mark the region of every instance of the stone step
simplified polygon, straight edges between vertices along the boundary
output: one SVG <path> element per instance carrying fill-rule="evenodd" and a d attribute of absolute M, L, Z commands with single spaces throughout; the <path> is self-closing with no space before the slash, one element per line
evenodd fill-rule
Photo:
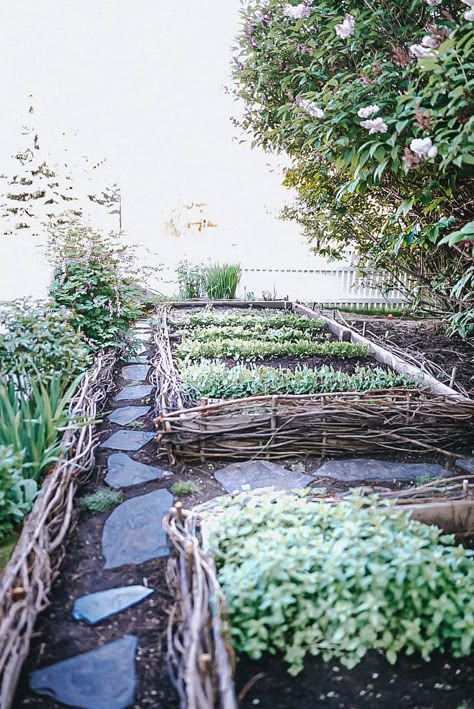
<path fill-rule="evenodd" d="M 127 635 L 96 649 L 76 656 L 31 673 L 29 677 L 30 688 L 38 694 L 49 697 L 68 706 L 84 709 L 125 709 L 134 703 L 136 684 L 135 658 L 137 646 L 137 636 Z"/>
<path fill-rule="evenodd" d="M 127 385 L 120 391 L 117 394 L 114 398 L 114 401 L 126 401 L 141 400 L 145 398 L 150 395 L 153 389 L 152 385 L 146 384 L 139 384 L 137 385 Z"/>
<path fill-rule="evenodd" d="M 100 444 L 100 448 L 105 448 L 122 451 L 137 451 L 154 438 L 155 432 L 123 430 L 114 433 L 108 438 Z"/>
<path fill-rule="evenodd" d="M 151 406 L 140 406 L 126 406 L 115 409 L 112 413 L 107 416 L 108 420 L 119 425 L 128 425 L 151 411 Z"/>
<path fill-rule="evenodd" d="M 306 487 L 315 479 L 311 476 L 289 470 L 280 465 L 265 461 L 258 460 L 232 464 L 216 471 L 214 476 L 227 492 L 240 491 L 244 489 L 254 489 L 272 486 L 277 490 L 289 490 Z"/>
<path fill-rule="evenodd" d="M 146 381 L 148 374 L 150 370 L 150 366 L 145 364 L 135 364 L 133 365 L 128 365 L 122 368 L 121 372 L 123 379 L 130 381 L 137 382 L 142 382 Z"/>
<path fill-rule="evenodd" d="M 104 569 L 116 568 L 128 564 L 140 564 L 149 560 L 169 555 L 169 549 L 166 535 L 162 527 L 162 520 L 173 503 L 173 497 L 167 490 L 161 489 L 142 496 L 134 497 L 124 502 L 112 512 L 105 522 L 102 538 L 102 551 L 105 561 Z"/>
<path fill-rule="evenodd" d="M 403 463 L 361 458 L 359 459 L 343 459 L 329 461 L 321 466 L 315 473 L 319 477 L 328 477 L 346 482 L 360 481 L 407 482 L 414 482 L 420 477 L 443 477 L 451 474 L 438 464 L 416 463 Z"/>
<path fill-rule="evenodd" d="M 133 585 L 124 587 L 114 588 L 82 596 L 76 599 L 73 604 L 72 615 L 75 620 L 84 621 L 93 625 L 111 616 L 121 612 L 140 602 L 153 593 L 153 589 L 139 585 Z"/>
<path fill-rule="evenodd" d="M 111 487 L 117 489 L 124 488 L 139 484 L 143 484 L 151 481 L 173 476 L 170 472 L 157 467 L 145 464 L 134 460 L 124 453 L 116 453 L 109 456 L 107 461 L 108 471 L 104 481 Z"/>
<path fill-rule="evenodd" d="M 470 458 L 462 459 L 457 459 L 456 462 L 456 467 L 457 467 L 462 471 L 467 473 L 474 474 L 474 457 Z"/>

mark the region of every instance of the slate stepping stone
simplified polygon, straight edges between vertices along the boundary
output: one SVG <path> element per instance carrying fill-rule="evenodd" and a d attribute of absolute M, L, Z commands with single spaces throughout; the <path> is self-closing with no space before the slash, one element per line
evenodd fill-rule
<path fill-rule="evenodd" d="M 111 487 L 117 489 L 145 483 L 154 480 L 170 477 L 172 474 L 158 467 L 144 464 L 134 460 L 124 453 L 116 453 L 109 456 L 107 461 L 108 471 L 104 481 Z"/>
<path fill-rule="evenodd" d="M 122 368 L 122 376 L 125 380 L 132 381 L 145 381 L 147 377 L 150 367 L 149 365 L 139 364 L 129 365 Z"/>
<path fill-rule="evenodd" d="M 150 361 L 149 360 L 148 356 L 144 355 L 133 355 L 127 360 L 126 365 L 139 364 L 146 364 Z"/>
<path fill-rule="evenodd" d="M 146 598 L 153 593 L 153 589 L 138 585 L 132 586 L 115 588 L 86 595 L 78 598 L 74 601 L 72 615 L 75 620 L 81 620 L 93 625 L 138 603 Z"/>
<path fill-rule="evenodd" d="M 151 342 L 151 332 L 149 331 L 145 331 L 141 330 L 139 331 L 134 331 L 133 335 L 136 340 L 147 343 Z"/>
<path fill-rule="evenodd" d="M 232 492 L 236 490 L 241 491 L 243 485 L 248 486 L 252 489 L 264 487 L 272 486 L 277 490 L 290 490 L 304 487 L 313 481 L 313 477 L 305 474 L 288 470 L 282 466 L 266 461 L 248 461 L 250 462 L 235 463 L 218 470 L 214 474 L 215 478 L 220 482 L 227 492 Z"/>
<path fill-rule="evenodd" d="M 125 406 L 116 409 L 109 415 L 107 417 L 110 422 L 122 425 L 127 425 L 145 415 L 151 410 L 151 406 Z"/>
<path fill-rule="evenodd" d="M 154 432 L 142 431 L 136 431 L 124 430 L 122 431 L 118 431 L 111 435 L 110 437 L 100 444 L 100 448 L 106 448 L 115 450 L 130 451 L 137 451 L 154 438 L 155 434 Z"/>
<path fill-rule="evenodd" d="M 153 387 L 147 384 L 140 384 L 136 385 L 127 385 L 114 397 L 114 401 L 119 401 L 140 400 L 150 395 L 152 391 Z"/>
<path fill-rule="evenodd" d="M 29 677 L 30 688 L 36 693 L 52 698 L 58 702 L 82 709 L 125 709 L 134 703 L 136 685 L 135 658 L 137 643 L 137 636 L 127 635 L 122 638 L 106 644 L 101 647 L 31 673 Z"/>
<path fill-rule="evenodd" d="M 139 564 L 149 560 L 168 555 L 169 551 L 166 535 L 162 527 L 162 519 L 172 505 L 174 497 L 166 490 L 157 490 L 142 496 L 134 497 L 124 502 L 112 512 L 105 522 L 102 539 L 102 552 L 105 559 L 104 569 L 116 568 L 128 564 Z"/>
<path fill-rule="evenodd" d="M 362 459 L 335 460 L 327 462 L 317 470 L 317 476 L 330 477 L 346 482 L 357 481 L 384 481 L 389 482 L 394 481 L 411 482 L 422 476 L 428 476 L 441 477 L 449 474 L 441 465 L 427 463 L 411 464 L 360 458 Z"/>
<path fill-rule="evenodd" d="M 464 459 L 460 459 L 456 460 L 456 466 L 464 472 L 472 474 L 474 474 L 474 458 L 468 458 Z"/>

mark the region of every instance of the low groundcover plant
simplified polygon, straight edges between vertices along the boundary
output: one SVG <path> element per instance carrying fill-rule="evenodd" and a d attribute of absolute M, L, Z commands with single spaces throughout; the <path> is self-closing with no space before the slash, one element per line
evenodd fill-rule
<path fill-rule="evenodd" d="M 454 544 L 454 536 L 443 536 L 438 528 L 414 521 L 391 503 L 353 496 L 343 503 L 331 505 L 289 495 L 252 497 L 244 493 L 229 500 L 221 512 L 204 518 L 205 533 L 216 560 L 218 576 L 229 605 L 233 643 L 237 651 L 258 659 L 265 653 L 281 653 L 288 664 L 290 675 L 301 672 L 306 655 L 321 655 L 326 662 L 336 659 L 349 668 L 354 667 L 370 649 L 383 652 L 390 663 L 395 663 L 399 654 L 419 653 L 426 662 L 436 649 L 457 656 L 470 655 L 474 645 L 474 561 L 472 552 Z"/>

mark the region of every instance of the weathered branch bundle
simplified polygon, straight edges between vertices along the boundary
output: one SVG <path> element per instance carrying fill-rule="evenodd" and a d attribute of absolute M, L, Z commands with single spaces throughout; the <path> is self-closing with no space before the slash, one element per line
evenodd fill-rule
<path fill-rule="evenodd" d="M 93 468 L 96 443 L 94 436 L 94 421 L 99 406 L 105 399 L 112 382 L 112 373 L 115 362 L 115 354 L 106 354 L 98 357 L 92 369 L 85 375 L 80 388 L 70 407 L 72 419 L 62 438 L 64 453 L 51 473 L 47 475 L 31 511 L 26 520 L 11 559 L 4 571 L 0 581 L 0 705 L 2 709 L 7 709 L 11 706 L 22 665 L 28 654 L 33 629 L 38 614 L 48 606 L 48 595 L 64 555 L 64 541 L 74 520 L 73 500 L 78 475 Z"/>
<path fill-rule="evenodd" d="M 176 458 L 187 460 L 219 458 L 233 460 L 240 460 L 252 457 L 283 458 L 290 456 L 314 455 L 320 457 L 334 457 L 376 454 L 395 450 L 409 453 L 438 452 L 453 455 L 452 451 L 463 446 L 474 433 L 474 401 L 440 396 L 418 390 L 395 388 L 363 392 L 333 393 L 300 396 L 294 395 L 257 396 L 208 404 L 163 414 L 155 420 L 159 433 L 156 440 L 170 449 Z"/>
<path fill-rule="evenodd" d="M 212 556 L 205 552 L 200 543 L 198 515 L 183 511 L 179 502 L 164 519 L 163 526 L 174 550 L 168 564 L 168 584 L 175 594 L 176 603 L 170 618 L 168 629 L 168 666 L 170 675 L 179 695 L 181 709 L 236 709 L 237 705 L 232 677 L 234 665 L 234 655 L 230 640 L 225 599 L 216 575 L 216 569 Z"/>

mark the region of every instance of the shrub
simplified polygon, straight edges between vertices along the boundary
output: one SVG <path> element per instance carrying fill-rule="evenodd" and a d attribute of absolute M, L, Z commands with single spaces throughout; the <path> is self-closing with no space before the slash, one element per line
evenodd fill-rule
<path fill-rule="evenodd" d="M 51 239 L 51 250 L 56 266 L 56 274 L 51 291 L 51 295 L 57 307 L 67 307 L 72 313 L 72 324 L 82 335 L 89 346 L 93 350 L 110 347 L 119 348 L 123 347 L 126 332 L 131 322 L 141 314 L 136 272 L 133 268 L 133 260 L 129 251 L 114 235 L 106 236 L 88 227 L 77 225 L 69 225 L 68 229 L 55 231 Z"/>
<path fill-rule="evenodd" d="M 72 315 L 65 309 L 54 310 L 49 302 L 22 300 L 0 307 L 0 375 L 14 375 L 19 378 L 36 373 L 40 373 L 43 381 L 56 372 L 61 372 L 65 381 L 72 378 L 84 369 L 89 360 L 87 347 L 71 323 Z"/>
<path fill-rule="evenodd" d="M 177 481 L 171 485 L 170 489 L 173 495 L 178 496 L 185 496 L 191 494 L 200 492 L 201 488 L 199 485 L 192 481 Z"/>
<path fill-rule="evenodd" d="M 207 296 L 212 299 L 234 299 L 236 294 L 237 287 L 239 282 L 241 273 L 239 265 L 229 264 L 215 264 L 206 268 L 204 272 L 204 285 Z"/>
<path fill-rule="evenodd" d="M 78 505 L 80 509 L 91 514 L 96 514 L 111 510 L 123 502 L 123 495 L 121 492 L 107 488 L 100 488 L 93 493 L 84 496 L 78 499 Z"/>
<path fill-rule="evenodd" d="M 175 354 L 178 358 L 194 360 L 204 358 L 231 358 L 235 360 L 241 359 L 248 361 L 273 357 L 289 356 L 302 357 L 315 356 L 328 357 L 332 356 L 341 358 L 368 357 L 368 347 L 345 342 L 334 341 L 324 342 L 310 342 L 306 341 L 292 342 L 265 342 L 254 340 L 217 339 L 210 342 L 204 342 L 185 340 L 176 346 Z"/>
<path fill-rule="evenodd" d="M 235 398 L 263 394 L 308 394 L 324 392 L 362 391 L 400 386 L 411 387 L 416 386 L 409 378 L 398 373 L 377 368 L 373 370 L 365 367 L 356 367 L 353 374 L 346 373 L 324 365 L 316 369 L 305 367 L 297 368 L 293 371 L 288 369 L 260 366 L 250 368 L 240 365 L 229 368 L 220 362 L 203 362 L 182 368 L 180 376 L 190 394 L 195 397 L 226 398 Z"/>
<path fill-rule="evenodd" d="M 22 478 L 22 461 L 23 457 L 21 453 L 15 453 L 12 446 L 0 445 L 0 544 L 10 534 L 14 525 L 22 520 L 25 514 L 29 511 L 37 493 L 37 485 L 34 480 Z"/>
<path fill-rule="evenodd" d="M 206 537 L 215 555 L 219 579 L 230 608 L 233 644 L 237 650 L 257 660 L 265 653 L 283 653 L 291 674 L 300 673 L 306 655 L 321 655 L 325 661 L 336 660 L 350 668 L 356 665 L 370 649 L 382 651 L 390 663 L 395 663 L 399 654 L 419 652 L 426 661 L 435 650 L 449 651 L 455 656 L 469 655 L 474 648 L 474 599 L 472 592 L 474 581 L 474 560 L 470 551 L 454 546 L 454 537 L 443 536 L 439 529 L 421 524 L 391 504 L 353 497 L 346 502 L 333 505 L 287 496 L 250 498 L 246 492 L 225 503 L 222 513 L 204 518 Z"/>
<path fill-rule="evenodd" d="M 202 296 L 204 292 L 204 277 L 203 268 L 198 265 L 192 265 L 187 259 L 179 262 L 176 272 L 180 298 L 185 300 L 198 298 Z"/>

